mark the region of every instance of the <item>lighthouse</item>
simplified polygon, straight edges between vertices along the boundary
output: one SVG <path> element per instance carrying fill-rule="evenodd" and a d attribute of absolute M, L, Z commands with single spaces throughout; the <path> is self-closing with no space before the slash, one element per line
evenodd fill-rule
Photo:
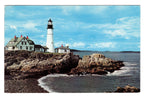
<path fill-rule="evenodd" d="M 53 36 L 53 27 L 52 20 L 50 19 L 48 20 L 47 31 L 47 41 L 46 45 L 48 48 L 48 50 L 46 51 L 54 53 L 54 49 Z"/>

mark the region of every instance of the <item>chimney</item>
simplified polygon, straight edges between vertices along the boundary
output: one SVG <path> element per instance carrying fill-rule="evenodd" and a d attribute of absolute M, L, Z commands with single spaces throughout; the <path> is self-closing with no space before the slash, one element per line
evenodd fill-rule
<path fill-rule="evenodd" d="M 22 34 L 21 37 L 22 39 Z"/>
<path fill-rule="evenodd" d="M 69 48 L 69 44 L 66 44 L 66 47 Z"/>
<path fill-rule="evenodd" d="M 25 38 L 28 39 L 28 36 Z"/>
<path fill-rule="evenodd" d="M 15 34 L 14 39 L 16 39 L 16 35 Z"/>

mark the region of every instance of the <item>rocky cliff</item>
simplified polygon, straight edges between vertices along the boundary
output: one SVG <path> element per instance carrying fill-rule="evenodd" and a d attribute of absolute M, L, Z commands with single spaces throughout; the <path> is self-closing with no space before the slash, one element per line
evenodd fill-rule
<path fill-rule="evenodd" d="M 110 58 L 106 58 L 104 55 L 100 54 L 91 54 L 93 55 L 85 56 L 81 59 L 79 61 L 78 66 L 72 69 L 70 73 L 71 74 L 79 74 L 77 75 L 84 74 L 90 74 L 88 73 L 93 74 L 101 74 L 99 75 L 107 74 L 109 72 L 114 72 L 115 70 L 119 70 L 120 68 L 120 67 L 124 66 L 123 62 L 121 61 L 117 61 L 113 60 Z"/>
<path fill-rule="evenodd" d="M 77 66 L 78 65 L 79 57 L 78 55 L 74 55 L 71 53 L 65 54 L 45 53 L 41 53 L 26 51 L 5 51 L 5 72 L 6 76 L 8 74 L 16 78 L 22 78 L 33 77 L 37 77 L 45 75 L 52 73 L 69 73 L 71 69 Z"/>
<path fill-rule="evenodd" d="M 42 53 L 26 51 L 5 51 L 5 74 L 8 75 L 8 74 L 16 78 L 38 77 L 41 76 L 54 73 L 76 74 L 78 75 L 89 74 L 99 74 L 101 75 L 109 73 L 107 72 L 112 72 L 115 70 L 119 70 L 121 66 L 125 66 L 124 65 L 122 61 L 117 61 L 113 60 L 110 58 L 106 58 L 104 55 L 100 54 L 93 54 L 88 56 L 84 56 L 81 60 L 80 57 L 77 55 L 73 55 L 73 53 L 62 54 L 56 53 Z"/>

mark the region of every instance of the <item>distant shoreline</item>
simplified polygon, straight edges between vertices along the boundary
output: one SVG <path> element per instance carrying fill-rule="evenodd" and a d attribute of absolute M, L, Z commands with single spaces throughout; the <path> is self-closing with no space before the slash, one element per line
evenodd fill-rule
<path fill-rule="evenodd" d="M 140 51 L 98 51 L 86 50 L 82 50 L 72 49 L 69 51 L 74 52 L 110 52 L 114 53 L 112 52 L 116 53 L 114 52 L 127 53 L 140 53 Z"/>

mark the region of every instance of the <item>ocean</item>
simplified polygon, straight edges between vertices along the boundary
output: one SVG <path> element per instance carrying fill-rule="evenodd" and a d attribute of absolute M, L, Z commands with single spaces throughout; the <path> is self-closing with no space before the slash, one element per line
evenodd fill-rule
<path fill-rule="evenodd" d="M 113 73 L 109 73 L 106 75 L 93 75 L 77 76 L 62 74 L 50 74 L 39 79 L 38 81 L 40 86 L 45 90 L 49 92 L 64 93 L 95 93 L 112 92 L 116 90 L 118 86 L 119 87 L 123 87 L 127 85 L 134 86 L 138 88 L 140 88 L 140 53 L 130 53 L 112 52 L 74 52 L 74 54 L 76 54 L 82 57 L 85 55 L 90 55 L 94 53 L 100 53 L 105 55 L 106 57 L 111 58 L 115 60 L 120 60 L 124 62 L 125 66 L 122 67 L 121 70 L 114 71 Z"/>

